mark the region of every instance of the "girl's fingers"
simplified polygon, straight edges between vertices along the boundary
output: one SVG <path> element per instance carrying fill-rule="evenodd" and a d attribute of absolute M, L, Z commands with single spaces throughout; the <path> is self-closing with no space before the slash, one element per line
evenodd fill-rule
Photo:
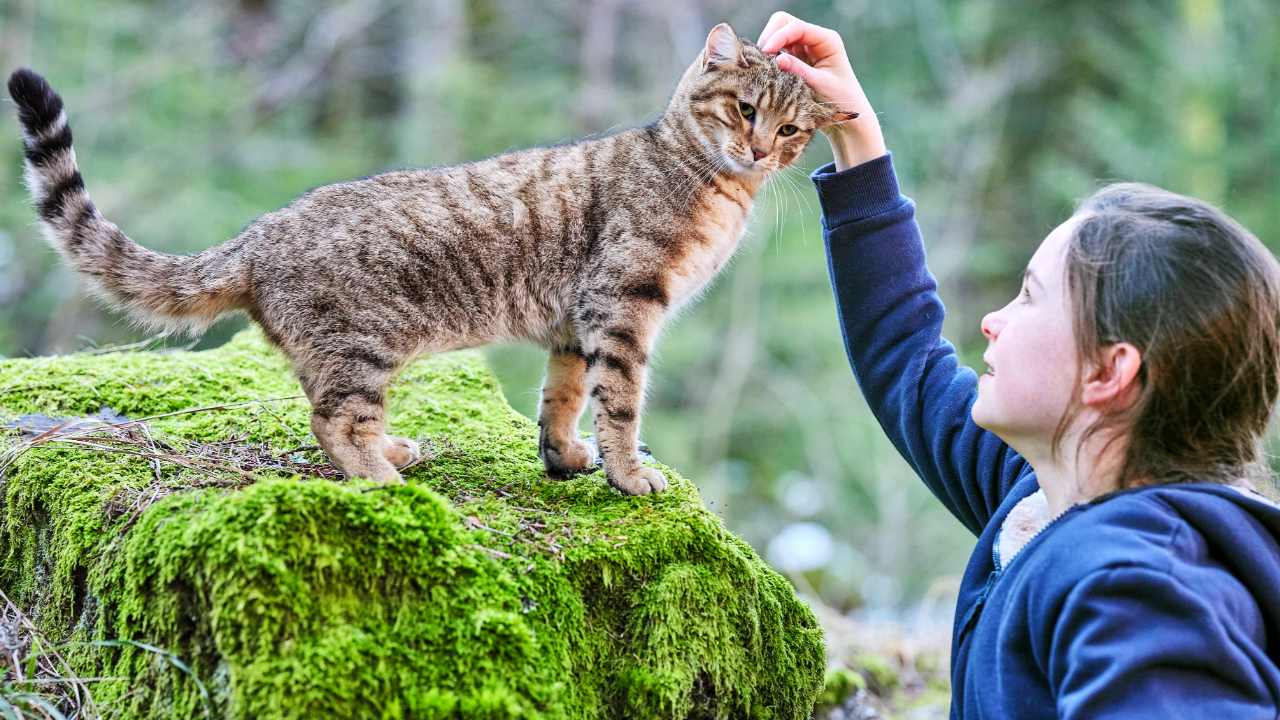
<path fill-rule="evenodd" d="M 792 54 L 780 54 L 777 59 L 778 67 L 784 71 L 794 74 L 802 80 L 808 85 L 816 90 L 815 83 L 815 72 L 813 67 L 809 65 L 801 59 Z"/>
<path fill-rule="evenodd" d="M 770 34 L 760 49 L 767 53 L 775 53 L 782 48 L 799 45 L 805 48 L 812 63 L 816 65 L 834 55 L 842 54 L 844 45 L 835 31 L 810 24 L 791 17 L 787 22 Z"/>
<path fill-rule="evenodd" d="M 794 18 L 789 18 L 783 23 L 774 29 L 759 47 L 764 53 L 775 53 L 784 47 L 802 42 L 805 34 L 805 27 L 807 23 Z"/>
<path fill-rule="evenodd" d="M 814 63 L 806 46 L 799 44 L 795 44 L 781 48 L 780 53 L 784 53 L 790 55 L 808 64 L 813 65 Z"/>
<path fill-rule="evenodd" d="M 858 93 L 856 79 L 852 79 L 854 92 L 850 92 L 849 82 L 826 69 L 812 67 L 800 58 L 790 54 L 782 54 L 777 57 L 778 68 L 797 76 L 811 88 L 817 98 L 830 108 L 851 114 L 850 119 L 858 117 L 862 110 L 853 110 L 861 105 L 855 98 Z M 865 99 L 861 104 L 865 105 Z"/>
<path fill-rule="evenodd" d="M 763 49 L 770 36 L 780 27 L 789 21 L 796 19 L 788 13 L 781 11 L 776 11 L 770 17 L 765 27 L 760 34 L 756 44 Z"/>

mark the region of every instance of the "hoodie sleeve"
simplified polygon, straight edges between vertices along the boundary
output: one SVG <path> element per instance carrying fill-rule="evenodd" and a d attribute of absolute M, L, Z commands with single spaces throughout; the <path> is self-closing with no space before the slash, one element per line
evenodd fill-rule
<path fill-rule="evenodd" d="M 959 364 L 954 346 L 940 336 L 945 312 L 934 279 L 925 266 L 925 253 L 912 202 L 900 194 L 890 155 L 836 173 L 831 163 L 812 173 L 823 213 L 822 220 L 831 280 L 846 351 L 858 384 L 883 430 L 926 485 L 967 528 L 979 535 L 1015 480 L 1027 469 L 1024 459 L 993 434 L 978 427 L 969 416 L 977 391 L 977 374 Z"/>
<path fill-rule="evenodd" d="M 1197 718 L 1276 719 L 1276 699 L 1259 672 L 1257 663 L 1266 659 L 1252 656 L 1237 639 L 1245 635 L 1232 613 L 1215 610 L 1213 603 L 1166 571 L 1129 566 L 1094 571 L 1074 587 L 1053 627 L 1048 670 L 1059 717 L 1068 720 Z"/>

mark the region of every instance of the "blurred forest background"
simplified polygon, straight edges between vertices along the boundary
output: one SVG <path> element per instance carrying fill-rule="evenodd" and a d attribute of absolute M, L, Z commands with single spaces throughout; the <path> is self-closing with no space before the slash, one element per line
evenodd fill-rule
<path fill-rule="evenodd" d="M 980 317 L 1013 297 L 1024 264 L 1046 232 L 1069 215 L 1075 202 L 1109 179 L 1142 180 L 1219 203 L 1274 248 L 1280 239 L 1280 15 L 1274 0 L 1181 0 L 1101 3 L 1090 0 L 839 0 L 771 4 L 715 0 L 471 0 L 0 0 L 0 52 L 4 73 L 26 64 L 45 74 L 67 101 L 82 170 L 97 205 L 135 239 L 153 249 L 187 254 L 211 246 L 312 187 L 393 168 L 451 163 L 642 123 L 662 110 L 681 72 L 698 53 L 709 27 L 724 19 L 751 40 L 778 8 L 841 31 L 857 72 L 878 111 L 906 193 L 914 198 L 949 315 L 946 331 L 972 365 L 981 355 Z M 847 367 L 828 284 L 816 199 L 806 173 L 831 158 L 825 140 L 817 139 L 795 170 L 768 185 L 743 250 L 706 296 L 668 329 L 661 341 L 642 435 L 656 456 L 697 481 L 709 505 L 807 593 L 841 612 L 947 627 L 950 597 L 973 540 L 930 496 L 878 430 Z M 40 238 L 23 186 L 18 125 L 10 118 L 0 156 L 0 356 L 41 355 L 141 340 L 118 316 L 99 309 Z M 529 347 L 488 349 L 513 406 L 527 414 L 534 411 L 545 355 Z M 216 346 L 245 324 L 240 318 L 216 325 L 196 346 Z"/>

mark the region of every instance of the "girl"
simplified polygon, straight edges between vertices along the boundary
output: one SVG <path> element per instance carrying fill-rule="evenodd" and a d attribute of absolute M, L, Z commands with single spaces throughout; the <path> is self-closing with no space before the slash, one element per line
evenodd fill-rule
<path fill-rule="evenodd" d="M 983 318 L 986 371 L 980 376 L 959 364 L 953 346 L 940 337 L 944 310 L 928 270 L 912 203 L 901 195 L 878 124 L 836 33 L 775 12 L 757 43 L 785 69 L 804 79 L 820 98 L 860 117 L 826 131 L 836 162 L 814 171 L 839 319 L 854 374 L 884 431 L 937 497 L 979 538 L 960 588 L 952 644 L 953 718 L 1276 718 L 1280 702 L 1280 509 L 1250 489 L 1254 480 L 1269 480 L 1260 444 L 1280 389 L 1280 264 L 1251 233 L 1205 202 L 1141 184 L 1112 185 L 1095 194 L 1044 239 L 1028 265 L 1018 298 Z"/>

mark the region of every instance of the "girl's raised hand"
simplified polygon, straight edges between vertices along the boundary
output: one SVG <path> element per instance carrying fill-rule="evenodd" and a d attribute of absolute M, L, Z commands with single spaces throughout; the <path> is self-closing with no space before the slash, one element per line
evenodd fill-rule
<path fill-rule="evenodd" d="M 887 151 L 876 115 L 851 67 L 841 37 L 836 31 L 809 23 L 780 10 L 772 15 L 756 43 L 762 51 L 769 54 L 780 53 L 777 59 L 779 67 L 800 77 L 813 91 L 817 99 L 845 112 L 858 113 L 858 118 L 824 128 L 835 154 L 837 169 L 841 170 L 881 156 Z"/>

